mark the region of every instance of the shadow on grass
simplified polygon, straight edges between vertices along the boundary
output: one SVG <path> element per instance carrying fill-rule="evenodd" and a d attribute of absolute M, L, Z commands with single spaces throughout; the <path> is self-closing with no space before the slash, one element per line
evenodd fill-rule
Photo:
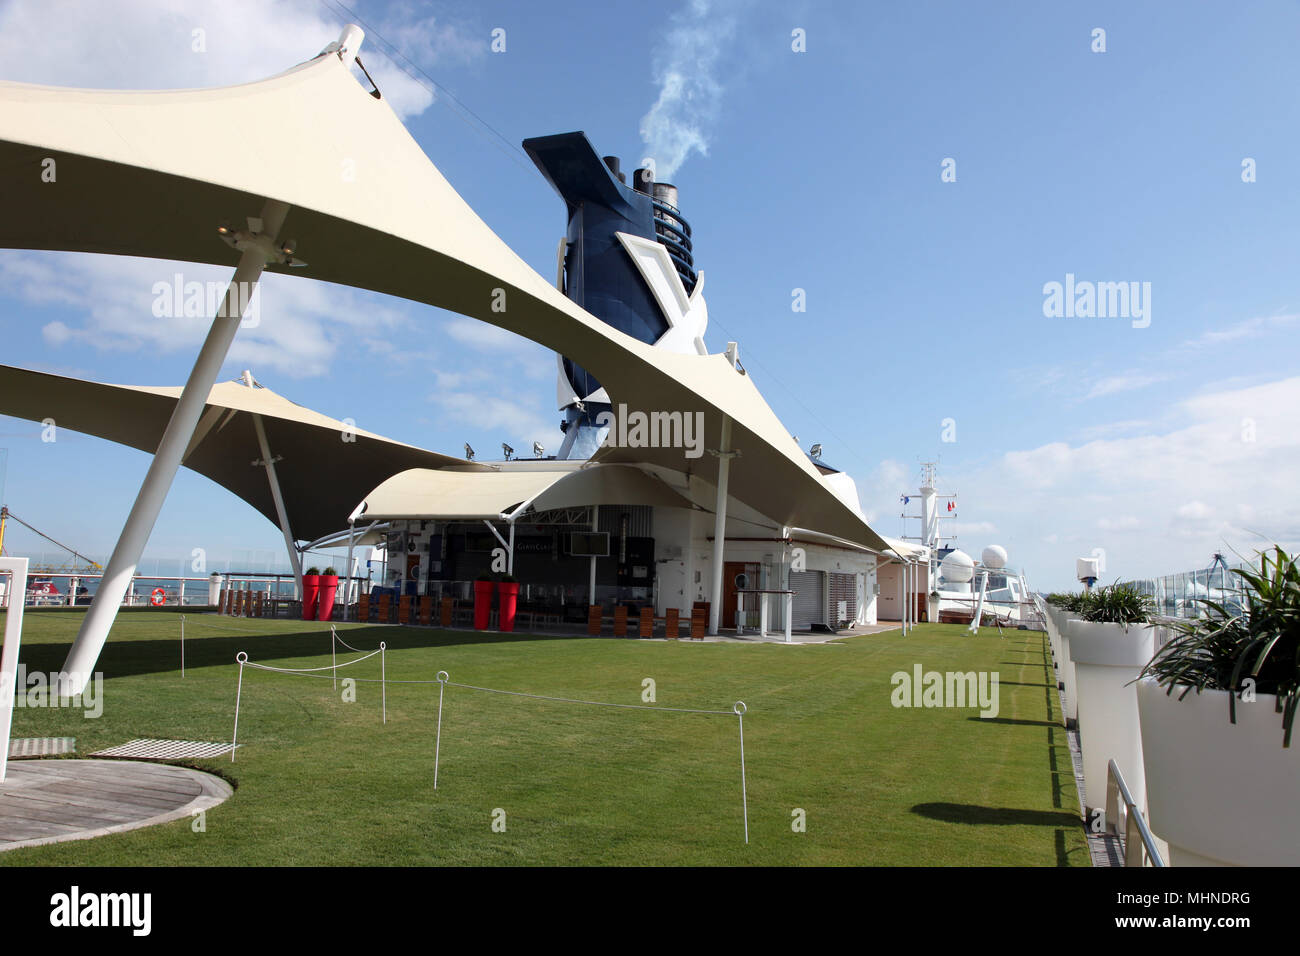
<path fill-rule="evenodd" d="M 912 806 L 911 812 L 930 819 L 944 822 L 983 826 L 1033 826 L 1074 829 L 1081 825 L 1077 816 L 1064 811 L 1031 810 L 1027 809 L 948 803 L 924 803 Z"/>
<path fill-rule="evenodd" d="M 1040 720 L 972 716 L 966 719 L 977 723 L 1044 727 L 1054 728 L 1058 725 L 1053 722 Z"/>
<path fill-rule="evenodd" d="M 303 622 L 303 630 L 257 633 L 257 620 L 235 619 L 232 623 L 248 629 L 220 634 L 194 634 L 203 627 L 223 627 L 188 618 L 185 642 L 185 662 L 187 670 L 235 664 L 235 654 L 243 650 L 256 662 L 328 656 L 331 651 L 330 633 L 318 623 Z M 548 641 L 596 640 L 569 635 L 507 634 L 460 630 L 392 626 L 350 628 L 339 632 L 341 639 L 363 651 L 376 650 L 381 639 L 389 650 Z M 110 635 L 97 666 L 107 679 L 180 670 L 179 621 L 175 639 L 124 640 Z M 54 672 L 61 670 L 72 642 L 34 642 L 22 646 L 22 658 L 29 671 Z M 340 645 L 338 654 L 350 656 L 352 652 Z"/>

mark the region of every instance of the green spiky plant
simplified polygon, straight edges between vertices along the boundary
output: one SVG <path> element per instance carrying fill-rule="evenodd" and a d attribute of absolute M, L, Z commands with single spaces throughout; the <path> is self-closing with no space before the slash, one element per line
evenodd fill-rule
<path fill-rule="evenodd" d="M 1046 599 L 1049 604 L 1068 612 L 1078 612 L 1081 608 L 1083 597 L 1082 593 L 1054 593 L 1048 595 Z"/>
<path fill-rule="evenodd" d="M 1116 583 L 1085 592 L 1081 597 L 1075 610 L 1081 615 L 1081 619 L 1090 622 L 1117 623 L 1125 626 L 1148 623 L 1154 611 L 1154 605 L 1150 598 L 1128 583 Z"/>
<path fill-rule="evenodd" d="M 1270 551 L 1259 552 L 1259 568 L 1231 568 L 1245 583 L 1244 601 L 1239 607 L 1204 598 L 1195 599 L 1209 610 L 1209 617 L 1169 624 L 1176 634 L 1147 665 L 1141 676 L 1152 675 L 1172 695 L 1175 685 L 1184 685 L 1180 700 L 1192 690 L 1214 689 L 1228 692 L 1230 720 L 1236 724 L 1236 703 L 1244 678 L 1252 679 L 1255 692 L 1277 695 L 1277 712 L 1282 713 L 1283 746 L 1289 748 L 1300 695 L 1300 570 L 1296 556 L 1275 545 Z"/>
<path fill-rule="evenodd" d="M 318 568 L 312 567 L 305 572 L 305 576 L 319 576 L 320 572 Z"/>

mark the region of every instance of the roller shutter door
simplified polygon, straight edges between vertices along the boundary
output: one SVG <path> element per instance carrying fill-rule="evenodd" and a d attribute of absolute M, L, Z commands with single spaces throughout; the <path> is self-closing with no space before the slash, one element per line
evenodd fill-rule
<path fill-rule="evenodd" d="M 857 613 L 857 584 L 856 575 L 851 573 L 828 572 L 829 604 L 828 609 L 830 617 L 834 619 L 831 623 L 836 626 L 844 626 L 855 621 Z M 839 606 L 842 601 L 845 607 L 842 613 Z"/>
<path fill-rule="evenodd" d="M 825 612 L 823 586 L 823 571 L 790 571 L 790 588 L 798 593 L 793 596 L 792 629 L 808 629 L 814 624 L 825 624 L 827 619 Z"/>

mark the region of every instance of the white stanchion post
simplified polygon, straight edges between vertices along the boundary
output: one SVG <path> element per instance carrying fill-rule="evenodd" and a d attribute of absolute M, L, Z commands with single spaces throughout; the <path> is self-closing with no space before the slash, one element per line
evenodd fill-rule
<path fill-rule="evenodd" d="M 381 659 L 381 709 L 382 723 L 386 725 L 386 643 L 381 641 L 379 646 Z"/>
<path fill-rule="evenodd" d="M 719 634 L 725 552 L 725 534 L 727 510 L 727 500 L 731 460 L 737 454 L 729 449 L 732 428 L 731 417 L 723 416 L 721 425 L 720 446 L 716 453 L 718 460 L 718 476 L 715 501 L 714 539 L 711 560 L 711 582 L 709 618 L 707 632 L 711 637 Z"/>
<path fill-rule="evenodd" d="M 333 677 L 333 689 L 337 690 L 337 656 L 336 649 L 337 641 L 336 628 L 332 623 L 331 628 L 332 673 Z"/>
<path fill-rule="evenodd" d="M 435 752 L 434 790 L 437 790 L 440 755 L 440 743 L 444 693 L 446 684 L 449 679 L 448 672 L 441 671 L 435 676 L 440 686 Z"/>
<path fill-rule="evenodd" d="M 10 578 L 6 593 L 8 604 L 4 633 L 3 649 L 0 653 L 0 783 L 6 779 L 13 711 L 17 684 L 17 672 L 26 589 L 28 558 L 0 557 L 0 573 L 9 572 Z"/>
<path fill-rule="evenodd" d="M 747 707 L 743 701 L 737 701 L 733 706 L 733 711 L 738 715 L 742 781 L 742 806 L 744 821 L 745 842 L 748 846 L 747 790 L 745 766 L 743 731 L 743 715 L 747 712 Z"/>
<path fill-rule="evenodd" d="M 180 617 L 180 642 L 181 664 L 181 675 L 184 680 L 185 674 L 185 648 L 184 644 L 185 638 L 184 628 L 185 624 L 185 618 L 183 614 Z"/>
<path fill-rule="evenodd" d="M 237 694 L 235 710 L 234 727 L 232 735 L 231 762 L 235 762 L 235 752 L 237 748 L 237 736 L 240 704 L 242 695 L 242 682 L 244 670 L 244 666 L 248 659 L 247 653 L 241 651 L 236 655 L 236 660 L 239 665 L 239 674 L 237 686 Z"/>

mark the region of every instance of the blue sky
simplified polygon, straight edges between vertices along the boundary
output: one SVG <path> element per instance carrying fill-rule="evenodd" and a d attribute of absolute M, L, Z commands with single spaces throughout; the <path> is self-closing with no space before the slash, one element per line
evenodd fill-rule
<path fill-rule="evenodd" d="M 1292 493 L 1300 460 L 1300 305 L 1295 281 L 1300 10 L 1293 4 L 1061 4 L 688 2 L 630 3 L 349 3 L 373 29 L 361 56 L 428 155 L 486 222 L 543 275 L 552 275 L 564 206 L 516 147 L 525 137 L 582 128 L 599 151 L 670 166 L 706 277 L 712 350 L 738 339 L 744 364 L 790 430 L 857 479 L 864 509 L 882 534 L 899 534 L 899 494 L 914 487 L 919 461 L 938 458 L 944 490 L 959 492 L 958 543 L 972 553 L 995 541 L 1044 589 L 1070 586 L 1075 556 L 1106 550 L 1106 578 L 1153 575 L 1206 564 L 1213 550 L 1300 543 L 1300 506 Z M 398 439 L 456 455 L 466 441 L 490 458 L 502 443 L 559 445 L 552 355 L 534 344 L 448 313 L 297 279 L 274 277 L 265 284 L 262 327 L 242 334 L 222 377 L 248 369 L 290 399 Z M 61 2 L 0 4 L 0 80 L 92 87 L 196 87 L 256 80 L 316 54 L 348 19 L 333 2 L 124 2 L 108 6 Z M 151 285 L 175 266 L 86 256 L 0 252 L 0 308 L 6 363 L 126 384 L 181 384 L 203 333 L 203 320 L 162 325 L 150 315 Z M 44 444 L 38 425 L 0 418 L 0 446 L 9 449 L 3 498 L 18 515 L 85 552 L 107 554 L 148 464 L 144 454 L 71 433 Z M 279 554 L 278 529 L 207 479 L 182 471 L 145 556 L 177 563 L 202 546 L 216 565 Z M 1150 326 L 1136 329 L 1127 318 L 1045 318 L 1043 286 L 1069 274 L 1081 281 L 1150 283 Z M 381 55 L 391 43 L 438 83 L 433 93 Z M 6 548 L 40 553 L 38 540 L 15 531 Z M 805 289 L 807 312 L 791 312 L 793 289 Z M 185 269 L 188 277 L 221 279 L 226 271 Z M 946 158 L 955 161 L 956 182 L 940 181 Z M 504 30 L 505 52 L 491 51 L 493 30 Z M 792 50 L 793 30 L 805 31 L 806 51 Z M 1095 28 L 1105 29 L 1105 52 L 1093 52 Z M 943 441 L 944 419 L 954 420 L 956 441 Z M 1248 157 L 1257 181 L 1241 179 Z"/>

